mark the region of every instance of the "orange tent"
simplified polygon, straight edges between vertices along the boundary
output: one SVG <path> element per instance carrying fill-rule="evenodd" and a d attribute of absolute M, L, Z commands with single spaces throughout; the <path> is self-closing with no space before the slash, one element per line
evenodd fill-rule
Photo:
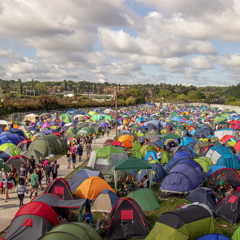
<path fill-rule="evenodd" d="M 132 148 L 133 147 L 131 142 L 127 140 L 123 142 L 122 146 L 125 148 Z"/>
<path fill-rule="evenodd" d="M 123 143 L 125 141 L 130 141 L 130 142 L 135 138 L 131 135 L 127 134 L 120 136 L 118 139 L 119 142 Z"/>
<path fill-rule="evenodd" d="M 90 200 L 95 200 L 95 199 L 101 191 L 105 189 L 114 192 L 114 191 L 106 181 L 99 177 L 95 176 L 93 177 L 87 178 L 86 180 L 82 182 L 82 183 L 77 189 L 75 193 L 75 195 L 79 197 L 80 198 L 84 199 L 88 198 Z"/>

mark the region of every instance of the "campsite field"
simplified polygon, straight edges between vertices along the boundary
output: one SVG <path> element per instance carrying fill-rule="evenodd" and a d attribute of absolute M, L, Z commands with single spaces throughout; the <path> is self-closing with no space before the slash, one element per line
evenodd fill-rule
<path fill-rule="evenodd" d="M 154 226 L 155 223 L 158 219 L 163 213 L 168 212 L 176 211 L 179 207 L 180 206 L 184 204 L 188 204 L 192 202 L 190 202 L 184 198 L 170 197 L 166 197 L 168 198 L 158 198 L 160 204 L 160 208 L 159 208 L 154 211 L 144 211 L 146 217 L 149 224 L 149 229 L 151 230 Z M 231 238 L 234 232 L 240 225 L 240 223 L 236 224 L 230 224 L 222 218 L 219 217 L 215 219 L 218 227 L 219 227 L 220 233 Z M 67 176 L 66 180 L 70 181 L 71 176 L 75 175 L 73 174 L 80 169 L 87 168 L 87 161 L 86 161 L 74 171 Z M 159 190 L 160 186 L 160 183 L 153 185 L 153 190 L 156 195 L 157 197 L 158 195 Z M 93 213 L 94 223 L 95 225 L 97 218 L 101 218 L 101 213 Z M 78 211 L 76 211 L 74 216 L 73 217 L 72 221 L 77 221 L 78 217 Z M 114 187 L 113 184 L 112 187 Z"/>

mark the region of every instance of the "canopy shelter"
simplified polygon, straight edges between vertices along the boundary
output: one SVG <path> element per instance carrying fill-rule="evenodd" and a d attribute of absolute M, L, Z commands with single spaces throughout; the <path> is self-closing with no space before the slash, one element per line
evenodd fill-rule
<path fill-rule="evenodd" d="M 152 166 L 146 161 L 138 158 L 132 157 L 128 157 L 130 158 L 123 159 L 118 161 L 114 163 L 113 167 L 114 171 L 114 180 L 116 190 L 117 188 L 117 182 L 118 174 L 118 170 L 137 170 L 146 169 L 148 173 L 148 178 L 150 187 L 151 187 L 152 179 Z"/>

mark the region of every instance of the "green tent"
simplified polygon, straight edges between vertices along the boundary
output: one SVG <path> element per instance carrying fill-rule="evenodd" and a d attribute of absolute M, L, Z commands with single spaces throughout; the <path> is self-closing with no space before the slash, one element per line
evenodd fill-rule
<path fill-rule="evenodd" d="M 74 222 L 70 222 L 68 223 L 60 224 L 55 227 L 50 231 L 40 238 L 38 239 L 41 240 L 58 240 L 62 239 L 71 240 L 77 240 L 81 239 L 88 240 L 100 240 L 102 239 L 96 230 L 90 225 L 85 223 Z"/>
<path fill-rule="evenodd" d="M 167 164 L 171 157 L 169 152 L 167 151 L 163 151 L 162 154 L 161 160 L 161 164 Z"/>
<path fill-rule="evenodd" d="M 149 151 L 153 151 L 157 152 L 156 148 L 154 146 L 150 145 L 146 145 L 142 146 L 142 148 L 140 149 L 140 153 L 141 153 L 144 158 L 145 156 Z"/>
<path fill-rule="evenodd" d="M 110 146 L 105 146 L 97 149 L 93 151 L 92 152 L 89 159 L 88 164 L 87 166 L 92 168 L 92 169 L 104 172 L 108 171 L 109 169 L 113 164 L 113 163 L 117 161 L 125 158 L 128 156 L 127 152 L 119 148 L 109 145 Z"/>
<path fill-rule="evenodd" d="M 65 141 L 61 138 L 53 134 L 51 134 L 47 135 L 41 136 L 33 141 L 30 145 L 28 150 L 36 150 L 41 153 L 44 157 L 48 156 L 51 154 L 55 154 L 55 155 L 63 152 L 67 150 L 68 148 L 68 147 Z"/>
<path fill-rule="evenodd" d="M 104 118 L 106 120 L 111 120 L 109 121 L 113 120 L 113 117 L 110 115 L 105 115 Z"/>
<path fill-rule="evenodd" d="M 4 168 L 6 172 L 10 172 L 10 166 L 4 163 L 4 160 L 0 158 L 0 169 Z"/>
<path fill-rule="evenodd" d="M 221 116 L 219 116 L 214 119 L 214 123 L 223 121 L 227 119 L 228 118 Z"/>
<path fill-rule="evenodd" d="M 143 159 L 143 157 L 140 151 L 139 150 L 135 150 L 133 153 L 133 157 L 140 158 L 138 159 Z"/>
<path fill-rule="evenodd" d="M 66 117 L 68 120 L 70 118 L 71 119 L 72 115 L 68 114 L 64 113 L 66 114 L 61 114 L 60 116 L 60 120 L 64 122 L 65 122 Z M 71 122 L 72 122 L 73 121 L 71 121 Z"/>
<path fill-rule="evenodd" d="M 19 155 L 19 150 L 17 146 L 11 143 L 5 143 L 0 146 L 0 151 L 3 151 L 7 153 L 12 156 L 16 156 Z"/>
<path fill-rule="evenodd" d="M 69 115 L 71 116 L 67 115 L 64 119 L 64 122 L 67 123 L 72 123 L 72 119 L 70 118 L 73 116 Z"/>
<path fill-rule="evenodd" d="M 137 170 L 146 169 L 148 172 L 148 177 L 150 185 L 151 187 L 152 175 L 152 167 L 147 161 L 133 157 L 128 157 L 130 158 L 123 159 L 118 161 L 114 163 L 113 168 L 114 166 L 114 173 L 115 187 L 117 190 L 117 175 L 118 177 L 117 171 L 120 170 Z"/>
<path fill-rule="evenodd" d="M 140 150 L 142 147 L 141 143 L 138 141 L 136 141 L 133 146 L 132 149 L 135 150 Z"/>
<path fill-rule="evenodd" d="M 201 158 L 192 159 L 201 165 L 203 169 L 203 170 L 205 173 L 208 172 L 208 171 L 212 165 L 214 165 L 211 159 L 207 157 L 199 157 Z"/>
<path fill-rule="evenodd" d="M 95 132 L 95 130 L 93 128 L 89 127 L 84 127 L 82 128 L 77 132 L 76 137 L 83 136 L 88 136 L 90 134 L 94 134 Z"/>
<path fill-rule="evenodd" d="M 139 204 L 143 211 L 144 210 L 149 211 L 153 211 L 158 208 L 160 207 L 159 201 L 158 200 L 152 189 L 148 188 L 143 188 L 136 190 L 130 193 L 128 197 L 132 198 Z"/>
<path fill-rule="evenodd" d="M 193 205 L 188 205 L 176 211 L 172 212 L 166 212 L 162 214 L 162 215 L 155 224 L 154 227 L 149 234 L 145 239 L 146 240 L 182 240 L 197 239 L 202 236 L 212 233 L 216 233 L 220 231 L 216 224 L 216 222 L 211 213 L 201 205 L 197 205 L 191 204 Z"/>
<path fill-rule="evenodd" d="M 238 227 L 234 232 L 231 239 L 234 240 L 239 240 L 240 238 L 240 227 Z"/>
<path fill-rule="evenodd" d="M 90 119 L 96 121 L 100 121 L 101 119 L 101 115 L 92 115 Z"/>

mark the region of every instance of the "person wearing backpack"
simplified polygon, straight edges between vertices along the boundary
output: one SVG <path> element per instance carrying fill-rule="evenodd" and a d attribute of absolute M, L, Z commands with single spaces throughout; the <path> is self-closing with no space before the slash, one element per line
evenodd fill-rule
<path fill-rule="evenodd" d="M 51 167 L 52 169 L 52 175 L 53 179 L 57 178 L 58 168 L 59 168 L 59 164 L 57 164 L 57 160 L 55 160 Z"/>
<path fill-rule="evenodd" d="M 79 162 L 81 162 L 82 155 L 83 153 L 83 149 L 81 144 L 79 144 L 77 148 L 77 152 L 79 157 Z"/>
<path fill-rule="evenodd" d="M 23 202 L 25 194 L 26 192 L 28 195 L 28 191 L 24 184 L 24 180 L 22 178 L 21 180 L 20 178 L 19 183 L 16 188 L 15 191 L 18 195 L 19 200 L 20 202 L 19 207 L 20 209 L 23 205 Z"/>
<path fill-rule="evenodd" d="M 30 180 L 31 178 L 30 187 L 31 191 L 30 196 L 30 200 L 32 197 L 32 195 L 35 190 L 35 196 L 37 196 L 39 182 L 39 178 L 37 174 L 37 169 L 35 169 L 31 175 Z"/>
<path fill-rule="evenodd" d="M 49 182 L 50 184 L 50 175 L 52 171 L 51 167 L 51 163 L 49 161 L 46 166 L 44 168 L 46 179 L 46 186 Z"/>

